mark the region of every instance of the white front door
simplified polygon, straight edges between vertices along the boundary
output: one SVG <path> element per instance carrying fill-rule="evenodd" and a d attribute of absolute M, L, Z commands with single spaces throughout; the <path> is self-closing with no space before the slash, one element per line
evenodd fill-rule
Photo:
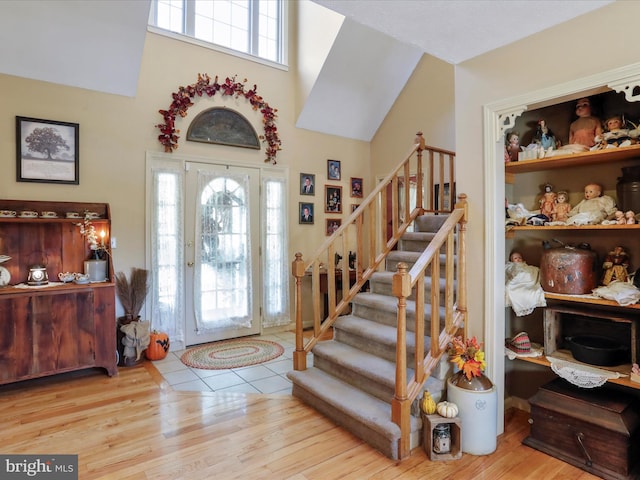
<path fill-rule="evenodd" d="M 259 254 L 260 230 L 259 185 L 260 173 L 258 169 L 206 164 L 187 162 L 185 202 L 185 246 L 184 259 L 186 263 L 185 292 L 185 340 L 187 346 L 260 333 L 260 269 Z"/>

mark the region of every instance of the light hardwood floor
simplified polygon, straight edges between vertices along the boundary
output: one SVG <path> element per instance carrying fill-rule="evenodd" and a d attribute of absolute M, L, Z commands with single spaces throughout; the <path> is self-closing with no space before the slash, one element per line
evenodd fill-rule
<path fill-rule="evenodd" d="M 520 443 L 529 431 L 526 412 L 513 410 L 507 413 L 505 434 L 499 436 L 497 452 L 487 456 L 464 455 L 457 461 L 430 461 L 422 448 L 415 449 L 410 458 L 400 462 L 390 460 L 293 397 L 280 394 L 232 394 L 173 391 L 149 361 L 139 366 L 121 369 L 117 377 L 110 378 L 100 371 L 92 370 L 8 385 L 0 386 L 0 454 L 79 454 L 79 479 L 147 479 L 151 480 L 246 479 L 302 480 L 311 479 L 411 479 L 502 480 L 506 479 L 585 480 L 598 478 Z"/>

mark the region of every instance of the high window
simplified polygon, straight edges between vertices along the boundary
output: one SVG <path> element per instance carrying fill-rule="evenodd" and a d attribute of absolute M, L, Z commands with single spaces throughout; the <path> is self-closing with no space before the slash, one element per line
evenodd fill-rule
<path fill-rule="evenodd" d="M 227 49 L 246 54 L 280 64 L 285 64 L 283 24 L 285 4 L 283 0 L 153 0 L 149 24 L 161 30 L 183 35 Z"/>

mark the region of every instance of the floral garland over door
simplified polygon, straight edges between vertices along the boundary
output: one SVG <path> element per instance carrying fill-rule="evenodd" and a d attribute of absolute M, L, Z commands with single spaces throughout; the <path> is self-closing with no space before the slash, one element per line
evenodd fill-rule
<path fill-rule="evenodd" d="M 198 74 L 198 81 L 194 84 L 185 87 L 181 86 L 178 91 L 172 94 L 173 101 L 167 110 L 158 110 L 164 119 L 165 123 L 155 125 L 162 132 L 157 138 L 165 148 L 165 152 L 172 153 L 178 146 L 179 131 L 175 127 L 176 116 L 186 117 L 188 108 L 193 105 L 192 99 L 196 96 L 200 97 L 205 94 L 212 98 L 219 91 L 221 96 L 234 95 L 238 98 L 242 96 L 248 100 L 254 110 L 260 110 L 263 116 L 264 132 L 259 138 L 267 144 L 265 161 L 276 165 L 276 156 L 281 147 L 281 143 L 275 122 L 277 109 L 272 108 L 261 96 L 257 95 L 257 86 L 253 85 L 253 89 L 247 90 L 244 83 L 236 81 L 236 76 L 226 78 L 224 83 L 219 84 L 217 75 L 212 83 L 208 74 Z"/>

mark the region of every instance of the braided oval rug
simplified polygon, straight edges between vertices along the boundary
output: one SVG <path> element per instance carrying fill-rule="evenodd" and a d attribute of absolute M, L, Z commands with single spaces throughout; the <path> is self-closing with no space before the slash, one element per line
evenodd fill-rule
<path fill-rule="evenodd" d="M 230 369 L 259 364 L 277 358 L 283 354 L 284 349 L 280 344 L 271 341 L 256 339 L 232 339 L 208 344 L 188 349 L 181 357 L 181 362 L 192 368 L 205 369 Z"/>

